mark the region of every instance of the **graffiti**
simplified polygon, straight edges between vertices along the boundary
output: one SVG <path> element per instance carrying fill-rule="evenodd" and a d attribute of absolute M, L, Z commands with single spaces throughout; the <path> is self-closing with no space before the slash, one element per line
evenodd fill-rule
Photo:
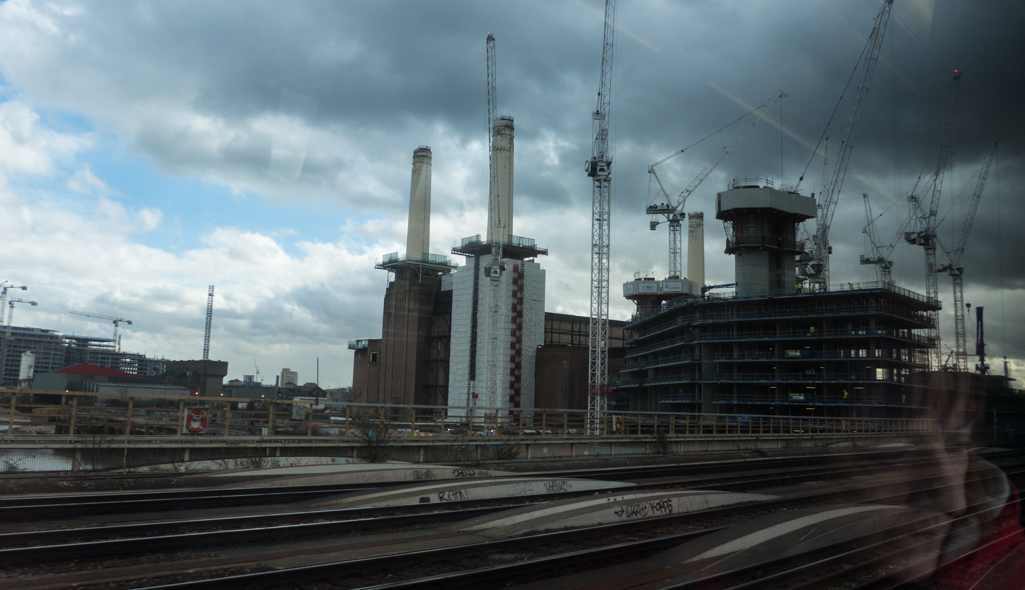
<path fill-rule="evenodd" d="M 537 494 L 536 482 L 520 482 L 515 484 L 514 483 L 513 493 L 514 495 L 523 496 Z"/>
<path fill-rule="evenodd" d="M 462 468 L 460 469 L 454 469 L 452 473 L 454 478 L 466 478 L 489 477 L 491 476 L 490 472 L 483 470 L 478 470 L 467 468 Z"/>
<path fill-rule="evenodd" d="M 463 501 L 468 499 L 464 490 L 451 490 L 449 491 L 443 491 L 438 493 L 438 497 L 439 501 L 444 502 Z"/>
<path fill-rule="evenodd" d="M 653 516 L 673 513 L 673 508 L 672 501 L 668 499 L 661 499 L 663 500 L 636 503 L 623 506 L 614 512 L 619 518 L 628 518 Z"/>
<path fill-rule="evenodd" d="M 562 493 L 568 491 L 568 483 L 564 480 L 552 480 L 543 483 L 546 493 Z"/>
<path fill-rule="evenodd" d="M 437 477 L 433 470 L 429 469 L 413 469 L 412 472 L 412 476 L 414 480 L 433 480 L 437 479 Z"/>

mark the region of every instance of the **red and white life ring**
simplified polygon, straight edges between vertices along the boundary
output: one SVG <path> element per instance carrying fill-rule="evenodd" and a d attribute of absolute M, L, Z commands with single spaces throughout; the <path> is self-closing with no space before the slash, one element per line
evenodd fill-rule
<path fill-rule="evenodd" d="M 624 429 L 624 420 L 622 416 L 613 416 L 613 430 L 616 432 L 622 432 Z"/>
<path fill-rule="evenodd" d="M 198 409 L 194 409 L 187 414 L 186 419 L 186 427 L 189 432 L 194 433 L 201 433 L 207 427 L 208 419 L 207 414 L 203 411 Z"/>

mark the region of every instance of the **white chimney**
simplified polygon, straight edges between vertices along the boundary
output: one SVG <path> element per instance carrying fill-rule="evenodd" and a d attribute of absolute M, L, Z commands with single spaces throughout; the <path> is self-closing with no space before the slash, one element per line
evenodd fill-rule
<path fill-rule="evenodd" d="M 704 252 L 703 212 L 689 213 L 688 236 L 688 258 L 687 279 L 693 281 L 700 287 L 705 285 Z"/>
<path fill-rule="evenodd" d="M 421 260 L 423 255 L 429 252 L 430 232 L 431 178 L 432 154 L 430 147 L 422 146 L 414 150 L 410 194 L 409 211 L 407 231 L 407 237 L 406 258 L 412 260 Z"/>
<path fill-rule="evenodd" d="M 490 166 L 492 171 L 489 195 L 489 205 L 487 234 L 489 243 L 495 239 L 495 226 L 500 223 L 502 227 L 497 238 L 506 243 L 513 232 L 513 188 L 514 166 L 514 125 L 512 117 L 504 116 L 495 121 L 492 144 L 492 150 Z"/>

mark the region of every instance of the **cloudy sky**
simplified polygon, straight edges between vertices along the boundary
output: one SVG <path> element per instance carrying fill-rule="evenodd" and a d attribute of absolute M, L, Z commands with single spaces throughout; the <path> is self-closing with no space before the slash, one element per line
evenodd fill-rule
<path fill-rule="evenodd" d="M 547 310 L 587 314 L 591 187 L 582 165 L 590 153 L 591 115 L 596 103 L 603 28 L 601 1 L 100 2 L 7 0 L 0 3 L 0 279 L 28 285 L 38 308 L 17 307 L 15 323 L 89 335 L 108 335 L 109 324 L 66 314 L 73 308 L 133 319 L 123 338 L 124 349 L 169 358 L 201 357 L 207 285 L 216 285 L 211 357 L 229 361 L 229 378 L 259 370 L 270 382 L 283 366 L 312 381 L 318 357 L 323 387 L 351 384 L 350 338 L 379 337 L 386 274 L 372 267 L 383 254 L 403 250 L 412 150 L 423 144 L 433 148 L 432 252 L 447 253 L 459 238 L 483 232 L 486 140 L 485 38 L 496 35 L 499 113 L 516 117 L 515 232 L 549 248 Z M 614 152 L 612 317 L 627 318 L 632 306 L 617 295 L 636 271 L 666 274 L 666 229 L 648 230 L 649 164 L 715 131 L 783 90 L 786 94 L 693 195 L 687 209 L 706 212 L 708 283 L 732 282 L 732 260 L 723 254 L 724 233 L 713 216 L 715 195 L 734 177 L 767 177 L 791 186 L 806 171 L 802 194 L 821 187 L 822 160 L 812 155 L 872 29 L 881 0 L 619 1 L 616 26 L 612 143 Z M 1022 111 L 1025 82 L 1025 6 L 1018 0 L 897 0 L 831 232 L 833 281 L 875 280 L 874 269 L 857 263 L 865 251 L 863 192 L 868 191 L 883 241 L 889 242 L 909 216 L 905 197 L 937 161 L 940 124 L 953 69 L 962 70 L 956 141 L 940 209 L 942 241 L 953 247 L 976 170 L 996 140 L 1001 142 L 964 259 L 967 302 L 986 306 L 990 355 L 1010 357 L 1017 377 L 1025 379 L 1025 294 Z M 730 137 L 729 129 L 660 166 L 660 176 L 678 193 Z M 903 286 L 924 291 L 923 252 L 897 243 L 894 276 Z M 949 277 L 940 276 L 945 348 L 953 343 Z M 851 88 L 827 133 L 838 142 L 849 112 Z"/>

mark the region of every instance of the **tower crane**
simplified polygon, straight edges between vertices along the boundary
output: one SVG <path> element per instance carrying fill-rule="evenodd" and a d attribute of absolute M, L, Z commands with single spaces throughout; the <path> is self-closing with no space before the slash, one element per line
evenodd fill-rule
<path fill-rule="evenodd" d="M 899 231 L 898 238 L 882 246 L 875 223 L 878 217 L 873 215 L 869 197 L 867 192 L 863 192 L 863 199 L 867 222 L 862 231 L 869 240 L 871 251 L 869 256 L 862 255 L 859 262 L 863 265 L 878 265 L 882 281 L 885 285 L 893 285 L 892 273 L 893 261 L 890 257 L 899 240 Z"/>
<path fill-rule="evenodd" d="M 840 153 L 820 195 L 818 206 L 818 215 L 815 235 L 812 238 L 812 251 L 801 259 L 802 274 L 808 278 L 810 283 L 824 289 L 828 286 L 829 274 L 829 256 L 831 249 L 828 238 L 832 219 L 834 215 L 852 152 L 856 135 L 861 119 L 892 8 L 893 0 L 886 0 L 875 20 L 875 24 L 866 45 L 862 77 L 856 90 L 851 112 L 841 141 Z"/>
<path fill-rule="evenodd" d="M 120 323 L 125 323 L 128 325 L 132 325 L 132 321 L 127 319 L 88 312 L 69 310 L 70 314 L 107 320 L 112 322 L 114 326 L 113 335 L 113 339 L 117 346 L 118 353 L 120 351 L 120 339 L 118 333 Z"/>
<path fill-rule="evenodd" d="M 207 392 L 207 385 L 209 358 L 209 351 L 211 335 L 213 306 L 214 300 L 214 285 L 208 286 L 208 296 L 205 325 L 205 329 L 203 353 L 203 363 L 202 376 L 200 384 L 200 391 L 201 395 L 206 396 Z"/>
<path fill-rule="evenodd" d="M 731 150 L 750 130 L 770 107 L 785 95 L 781 92 L 770 102 L 764 103 L 749 113 L 743 126 L 699 173 L 677 196 L 674 203 L 670 197 L 656 171 L 656 167 L 683 153 L 687 148 L 682 149 L 656 162 L 648 167 L 649 176 L 654 179 L 658 188 L 659 203 L 647 206 L 646 211 L 647 215 L 664 217 L 665 221 L 651 220 L 649 226 L 653 232 L 662 223 L 669 223 L 669 277 L 682 277 L 681 232 L 681 223 L 685 215 L 684 206 L 687 199 L 728 154 Z"/>
<path fill-rule="evenodd" d="M 7 301 L 8 310 L 7 319 L 2 345 L 0 345 L 0 385 L 6 385 L 7 381 L 6 377 L 7 351 L 11 337 L 11 328 L 13 320 L 14 303 L 26 303 L 32 306 L 38 306 L 37 302 L 33 300 L 27 300 L 16 298 L 12 298 Z"/>
<path fill-rule="evenodd" d="M 4 312 L 6 305 L 8 290 L 27 290 L 27 286 L 21 285 L 15 285 L 6 280 L 0 283 L 0 325 L 3 325 L 4 317 Z"/>
<path fill-rule="evenodd" d="M 920 194 L 913 190 L 909 197 L 916 223 L 915 231 L 906 232 L 904 238 L 909 244 L 922 246 L 925 254 L 926 284 L 926 298 L 938 301 L 937 238 L 937 216 L 946 166 L 950 151 L 961 76 L 960 72 L 955 70 L 949 87 L 944 119 L 942 125 L 939 158 L 931 179 L 931 186 L 928 210 L 923 211 Z M 935 341 L 935 346 L 930 352 L 930 368 L 935 371 L 941 367 L 941 340 L 939 324 L 940 316 L 938 311 L 929 312 L 933 324 L 929 331 L 929 336 Z"/>
<path fill-rule="evenodd" d="M 489 148 L 489 190 L 496 194 L 489 194 L 489 203 L 492 209 L 489 216 L 489 221 L 492 225 L 491 258 L 484 271 L 489 280 L 489 300 L 488 317 L 489 321 L 488 340 L 489 345 L 487 367 L 487 402 L 497 407 L 501 404 L 500 393 L 502 379 L 498 369 L 498 353 L 501 282 L 501 275 L 504 270 L 502 238 L 505 219 L 501 219 L 501 207 L 499 201 L 496 166 L 493 141 L 497 118 L 496 53 L 494 36 L 489 32 L 486 43 L 487 55 L 488 144 Z"/>
<path fill-rule="evenodd" d="M 995 144 L 991 152 L 984 160 L 980 168 L 976 185 L 971 197 L 966 215 L 957 244 L 953 250 L 947 254 L 949 262 L 944 266 L 937 268 L 937 272 L 946 272 L 950 274 L 953 285 L 953 301 L 955 320 L 955 347 L 954 354 L 957 371 L 968 371 L 966 324 L 963 285 L 963 268 L 961 264 L 967 241 L 989 171 L 992 162 L 996 154 L 997 144 Z"/>
<path fill-rule="evenodd" d="M 592 116 L 592 156 L 585 164 L 585 171 L 592 180 L 592 226 L 589 337 L 587 434 L 598 435 L 603 433 L 607 407 L 608 357 L 608 335 L 610 248 L 611 155 L 609 151 L 609 122 L 611 107 L 613 52 L 615 11 L 615 0 L 606 0 L 605 7 L 601 75 L 596 108 Z"/>

